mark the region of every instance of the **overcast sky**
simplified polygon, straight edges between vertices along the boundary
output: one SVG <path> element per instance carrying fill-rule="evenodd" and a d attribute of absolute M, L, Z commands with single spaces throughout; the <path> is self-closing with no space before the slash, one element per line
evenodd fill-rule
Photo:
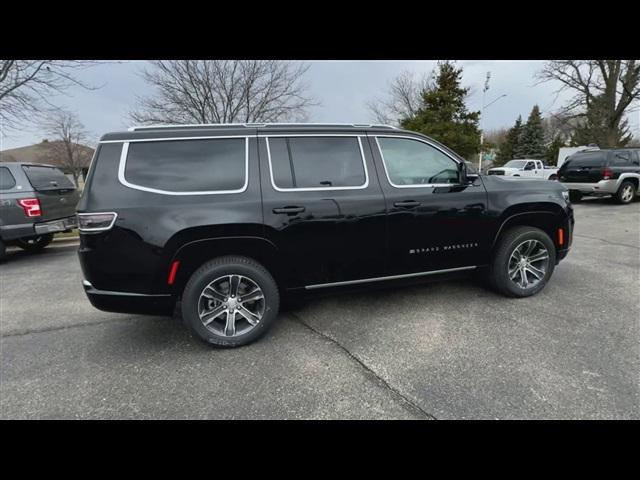
<path fill-rule="evenodd" d="M 306 79 L 310 88 L 309 93 L 322 103 L 310 111 L 310 122 L 330 122 L 363 123 L 375 121 L 366 107 L 367 101 L 386 92 L 389 82 L 404 69 L 426 74 L 434 68 L 436 61 L 311 61 Z M 480 111 L 483 84 L 487 71 L 491 72 L 490 88 L 486 95 L 485 105 L 503 94 L 508 95 L 486 109 L 484 121 L 485 130 L 511 126 L 519 114 L 525 120 L 534 104 L 538 104 L 544 114 L 558 110 L 567 96 L 555 97 L 556 84 L 550 82 L 537 85 L 534 75 L 544 64 L 539 61 L 461 61 L 457 64 L 463 67 L 463 84 L 472 88 L 472 92 L 467 101 L 468 109 Z M 81 120 L 94 137 L 94 141 L 106 132 L 128 128 L 131 124 L 127 114 L 134 105 L 136 96 L 148 94 L 148 87 L 137 73 L 146 65 L 145 61 L 128 61 L 119 64 L 107 63 L 98 65 L 81 73 L 80 78 L 87 83 L 104 86 L 98 90 L 89 91 L 78 88 L 70 90 L 68 96 L 59 96 L 52 99 L 55 104 L 66 107 L 78 113 Z M 3 150 L 40 142 L 44 137 L 37 127 L 29 127 L 19 132 L 2 132 L 0 149 Z M 632 114 L 629 120 L 635 137 L 640 137 L 640 111 Z"/>

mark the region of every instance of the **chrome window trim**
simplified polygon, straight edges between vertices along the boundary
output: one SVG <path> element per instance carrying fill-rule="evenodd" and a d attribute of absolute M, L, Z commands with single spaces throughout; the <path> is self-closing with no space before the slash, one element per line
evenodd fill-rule
<path fill-rule="evenodd" d="M 107 215 L 112 215 L 114 216 L 111 222 L 108 227 L 84 228 L 80 228 L 80 224 L 78 221 L 78 230 L 82 233 L 90 233 L 106 231 L 111 229 L 114 225 L 118 216 L 117 212 L 110 211 L 112 212 L 94 212 L 76 213 L 76 216 L 80 217 L 81 216 Z"/>
<path fill-rule="evenodd" d="M 241 188 L 233 190 L 188 191 L 184 192 L 171 191 L 142 186 L 127 181 L 125 177 L 125 171 L 129 145 L 129 141 L 123 142 L 118 171 L 118 179 L 123 186 L 134 189 L 147 192 L 174 196 L 231 194 L 244 192 L 248 189 L 249 175 L 249 136 L 215 137 L 202 137 L 208 140 L 214 139 L 245 138 L 245 179 L 244 184 Z M 168 139 L 153 139 L 153 141 L 186 140 L 188 138 L 170 138 Z M 201 139 L 199 138 L 189 138 L 192 139 Z"/>
<path fill-rule="evenodd" d="M 143 138 L 133 139 L 105 140 L 99 142 L 100 144 L 119 143 L 151 142 L 156 141 L 167 141 L 190 140 L 199 140 L 220 139 L 243 138 L 250 138 L 256 135 L 207 135 L 205 136 L 174 137 Z"/>
<path fill-rule="evenodd" d="M 369 176 L 361 137 L 364 135 L 356 134 L 275 134 L 271 135 L 259 135 L 259 137 L 264 138 L 266 143 L 267 155 L 271 183 L 273 188 L 277 191 L 282 192 L 319 191 L 361 190 L 366 189 L 369 185 Z M 355 137 L 358 141 L 359 148 L 365 175 L 365 183 L 360 186 L 325 187 L 314 187 L 286 188 L 278 187 L 275 183 L 269 141 L 269 137 L 277 138 L 300 137 Z"/>
<path fill-rule="evenodd" d="M 398 185 L 392 182 L 391 178 L 390 178 L 383 152 L 380 144 L 378 138 L 400 138 L 418 141 L 436 149 L 452 160 L 458 166 L 461 162 L 454 158 L 450 154 L 431 142 L 417 137 L 402 135 L 374 135 L 378 149 L 383 165 L 386 177 L 390 185 L 395 188 L 426 188 L 445 187 L 460 186 L 460 183 L 439 183 L 427 184 L 405 185 Z"/>
<path fill-rule="evenodd" d="M 363 279 L 352 280 L 328 283 L 308 285 L 303 288 L 308 290 L 331 287 L 373 282 L 415 277 L 459 271 L 470 270 L 477 268 L 477 266 L 466 266 L 464 267 L 458 267 L 454 268 L 421 272 L 379 277 L 374 277 Z"/>

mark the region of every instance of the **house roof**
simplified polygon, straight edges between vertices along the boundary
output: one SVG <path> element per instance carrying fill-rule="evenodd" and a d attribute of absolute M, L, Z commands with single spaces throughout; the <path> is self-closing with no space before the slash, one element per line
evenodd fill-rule
<path fill-rule="evenodd" d="M 5 162 L 17 162 L 44 163 L 58 166 L 62 166 L 62 159 L 51 153 L 63 142 L 59 141 L 49 141 L 45 140 L 40 143 L 17 148 L 0 151 L 0 161 Z M 81 151 L 87 155 L 83 155 L 82 163 L 88 168 L 95 149 L 84 145 L 79 145 Z"/>

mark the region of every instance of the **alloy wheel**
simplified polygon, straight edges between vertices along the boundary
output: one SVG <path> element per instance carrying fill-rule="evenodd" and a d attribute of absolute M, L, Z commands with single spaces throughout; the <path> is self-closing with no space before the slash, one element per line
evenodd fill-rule
<path fill-rule="evenodd" d="M 547 272 L 550 260 L 548 251 L 542 242 L 532 239 L 520 243 L 513 251 L 509 259 L 508 266 L 508 271 L 509 279 L 519 287 L 523 289 L 527 289 L 535 286 L 543 280 Z"/>
<path fill-rule="evenodd" d="M 626 185 L 622 191 L 621 195 L 622 201 L 626 203 L 631 201 L 633 197 L 633 187 L 630 185 Z"/>
<path fill-rule="evenodd" d="M 263 292 L 256 282 L 245 276 L 232 274 L 220 277 L 209 283 L 201 292 L 198 303 L 198 312 L 200 320 L 204 326 L 215 334 L 230 337 L 242 335 L 252 330 L 260 323 L 265 311 L 265 300 Z"/>

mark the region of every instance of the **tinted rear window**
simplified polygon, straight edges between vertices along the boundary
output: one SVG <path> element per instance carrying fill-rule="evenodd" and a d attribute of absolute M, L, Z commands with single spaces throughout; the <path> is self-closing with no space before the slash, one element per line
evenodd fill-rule
<path fill-rule="evenodd" d="M 124 179 L 133 185 L 168 192 L 226 192 L 241 191 L 246 183 L 246 164 L 245 138 L 186 140 L 149 142 L 133 142 L 129 144 Z"/>
<path fill-rule="evenodd" d="M 73 189 L 76 187 L 73 183 L 60 169 L 53 167 L 37 166 L 23 165 L 23 169 L 30 182 L 34 189 L 43 191 L 46 190 L 69 189 Z"/>
<path fill-rule="evenodd" d="M 366 177 L 362 155 L 357 137 L 269 137 L 269 148 L 274 182 L 278 188 L 312 188 L 363 187 L 366 183 Z"/>
<path fill-rule="evenodd" d="M 604 166 L 605 162 L 605 155 L 601 152 L 591 152 L 589 153 L 581 153 L 575 154 L 571 156 L 567 159 L 567 165 L 574 166 Z"/>
<path fill-rule="evenodd" d="M 14 178 L 12 174 L 7 167 L 0 167 L 0 190 L 8 190 L 14 187 L 16 183 Z"/>

